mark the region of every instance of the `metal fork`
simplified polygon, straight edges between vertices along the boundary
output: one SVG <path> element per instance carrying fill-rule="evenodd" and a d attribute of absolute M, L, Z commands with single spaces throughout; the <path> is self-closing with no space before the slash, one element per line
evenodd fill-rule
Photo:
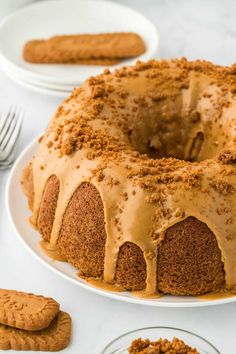
<path fill-rule="evenodd" d="M 0 169 L 5 169 L 11 166 L 14 160 L 14 152 L 17 141 L 18 140 L 22 124 L 24 113 L 23 109 L 15 106 L 11 106 L 8 112 L 0 121 Z"/>

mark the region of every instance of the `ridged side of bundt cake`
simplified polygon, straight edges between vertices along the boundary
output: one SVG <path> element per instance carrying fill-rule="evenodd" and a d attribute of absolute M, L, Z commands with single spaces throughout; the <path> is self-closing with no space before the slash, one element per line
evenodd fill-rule
<path fill-rule="evenodd" d="M 97 277 L 102 276 L 104 268 L 105 247 L 106 237 L 104 225 L 103 203 L 98 192 L 95 187 L 88 183 L 82 183 L 75 192 L 69 203 L 64 215 L 58 241 L 58 245 L 61 252 L 68 260 L 72 264 L 79 268 L 81 273 L 87 276 Z"/>
<path fill-rule="evenodd" d="M 157 290 L 167 294 L 186 295 L 196 295 L 223 290 L 225 281 L 224 266 L 221 260 L 221 254 L 215 236 L 207 225 L 193 217 L 189 217 L 167 229 L 164 237 L 158 249 L 157 268 Z M 89 277 L 103 277 L 106 237 L 103 202 L 96 188 L 91 183 L 82 183 L 75 192 L 69 203 L 63 218 L 58 245 L 62 257 L 79 269 L 82 276 Z M 146 263 L 141 249 L 135 244 L 131 242 L 125 242 L 120 248 L 116 265 L 115 282 L 127 290 L 144 290 L 146 285 Z M 45 241 L 50 241 L 50 236 L 56 209 L 60 183 L 56 176 L 51 176 L 47 182 L 42 199 L 38 220 L 38 228 L 42 234 Z"/>
<path fill-rule="evenodd" d="M 33 211 L 31 222 L 40 232 L 51 251 L 60 252 L 62 257 L 79 269 L 81 275 L 88 278 L 97 277 L 105 282 L 118 284 L 128 290 L 139 290 L 147 294 L 153 294 L 158 291 L 178 295 L 197 295 L 212 291 L 231 290 L 236 286 L 236 187 L 236 95 L 236 81 L 235 68 L 224 68 L 205 62 L 190 62 L 183 60 L 137 63 L 133 68 L 124 68 L 111 74 L 107 69 L 103 74 L 88 80 L 79 88 L 60 106 L 40 142 L 38 152 L 23 175 L 23 187 Z"/>
<path fill-rule="evenodd" d="M 215 236 L 205 223 L 203 223 L 193 217 L 189 217 L 184 220 L 174 225 L 165 231 L 165 236 L 158 249 L 158 262 L 157 279 L 158 289 L 164 293 L 180 295 L 190 295 L 203 294 L 209 292 L 216 292 L 223 288 L 225 280 L 224 267 L 221 257 L 221 253 L 218 246 Z"/>
<path fill-rule="evenodd" d="M 43 196 L 40 207 L 39 216 L 38 215 L 37 225 L 38 229 L 42 235 L 44 240 L 48 242 L 50 241 L 50 237 L 54 220 L 57 203 L 59 192 L 60 187 L 60 183 L 58 179 L 55 175 L 52 175 L 48 180 L 46 184 Z"/>
<path fill-rule="evenodd" d="M 135 244 L 130 242 L 125 242 L 120 248 L 117 261 L 115 276 L 115 281 L 124 288 L 128 290 L 144 290 L 146 285 L 146 265 L 142 250 Z"/>

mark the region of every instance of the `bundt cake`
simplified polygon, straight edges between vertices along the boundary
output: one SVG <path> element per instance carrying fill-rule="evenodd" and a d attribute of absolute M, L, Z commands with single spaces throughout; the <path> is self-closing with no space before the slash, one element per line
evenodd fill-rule
<path fill-rule="evenodd" d="M 79 270 L 81 275 L 87 278 L 98 278 L 105 283 L 116 284 L 127 290 L 137 290 L 146 294 L 163 293 L 182 295 L 194 295 L 233 289 L 236 284 L 236 97 L 236 68 L 217 66 L 205 61 L 188 62 L 185 58 L 180 60 L 139 62 L 134 67 L 125 67 L 112 72 L 105 70 L 103 74 L 90 78 L 69 97 L 58 109 L 41 139 L 37 153 L 23 173 L 22 184 L 33 212 L 31 221 L 40 233 L 51 251 L 56 251 Z"/>

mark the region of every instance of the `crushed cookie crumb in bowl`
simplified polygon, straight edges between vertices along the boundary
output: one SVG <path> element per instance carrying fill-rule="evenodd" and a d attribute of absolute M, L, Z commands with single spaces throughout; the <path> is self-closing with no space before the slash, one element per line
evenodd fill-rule
<path fill-rule="evenodd" d="M 146 328 L 137 329 L 126 333 L 118 337 L 112 341 L 102 350 L 100 354 L 142 354 L 149 353 L 149 350 L 156 348 L 156 353 L 165 353 L 172 349 L 177 354 L 184 353 L 186 348 L 186 353 L 191 354 L 220 354 L 219 350 L 215 348 L 212 344 L 202 337 L 188 331 L 170 327 L 148 327 Z M 158 352 L 159 344 L 162 345 L 160 350 Z M 147 346 L 149 342 L 152 346 Z"/>

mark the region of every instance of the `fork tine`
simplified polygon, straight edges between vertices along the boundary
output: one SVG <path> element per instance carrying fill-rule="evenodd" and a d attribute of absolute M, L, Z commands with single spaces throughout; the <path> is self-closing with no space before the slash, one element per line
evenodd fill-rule
<path fill-rule="evenodd" d="M 11 106 L 9 111 L 2 125 L 2 130 L 0 130 L 0 138 L 1 136 L 0 145 L 0 169 L 4 169 L 9 168 L 12 164 L 14 160 L 15 149 L 16 145 L 21 129 L 23 118 L 25 112 L 22 108 L 18 108 L 15 106 Z M 6 134 L 3 136 L 3 132 Z"/>
<path fill-rule="evenodd" d="M 6 145 L 4 153 L 5 153 L 5 159 L 9 159 L 8 158 L 13 151 L 19 136 L 21 129 L 24 114 L 24 110 L 21 109 L 19 112 L 19 117 L 16 118 L 16 124 L 11 136 L 8 141 L 7 145 Z"/>
<path fill-rule="evenodd" d="M 9 116 L 12 112 L 14 108 L 14 105 L 11 105 L 9 109 L 6 114 L 2 117 L 0 119 L 0 134 L 2 130 L 3 129 L 6 122 Z"/>
<path fill-rule="evenodd" d="M 20 107 L 14 106 L 14 110 L 15 114 L 13 120 L 13 121 L 4 139 L 0 144 L 0 148 L 3 150 L 5 150 L 10 139 L 17 124 L 18 117 L 21 117 L 23 114 L 23 109 Z"/>
<path fill-rule="evenodd" d="M 13 157 L 11 160 L 7 161 L 7 163 L 2 164 L 1 162 L 0 164 L 0 170 L 4 170 L 10 168 L 12 166 L 14 159 Z"/>
<path fill-rule="evenodd" d="M 14 148 L 13 150 L 7 158 L 6 160 L 5 158 L 2 162 L 0 159 L 0 166 L 7 166 L 12 163 L 12 162 L 14 158 Z"/>
<path fill-rule="evenodd" d="M 11 125 L 10 125 L 8 130 L 0 145 L 1 150 L 3 150 L 4 151 L 9 141 L 9 139 L 10 139 L 15 128 L 17 123 L 16 115 L 16 113 L 13 117 Z"/>
<path fill-rule="evenodd" d="M 0 133 L 0 146 L 2 142 L 9 129 L 10 126 L 15 115 L 15 113 L 13 107 L 13 105 L 6 116 L 5 120 L 3 124 L 3 126 Z"/>
<path fill-rule="evenodd" d="M 13 105 L 11 105 L 9 110 L 8 111 L 4 116 L 0 118 L 0 134 L 2 130 L 3 129 L 5 124 L 7 120 L 9 115 L 11 112 L 13 108 Z"/>

